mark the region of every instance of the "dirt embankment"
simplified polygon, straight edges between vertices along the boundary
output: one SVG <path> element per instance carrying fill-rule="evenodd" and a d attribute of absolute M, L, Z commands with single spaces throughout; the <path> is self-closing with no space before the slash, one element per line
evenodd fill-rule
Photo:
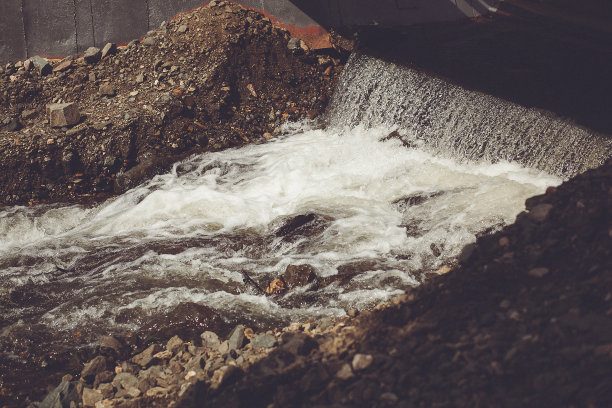
<path fill-rule="evenodd" d="M 275 26 L 260 14 L 227 2 L 214 2 L 166 24 L 143 39 L 118 48 L 111 44 L 101 50 L 90 49 L 84 57 L 59 61 L 48 61 L 37 58 L 0 67 L 0 205 L 32 204 L 56 201 L 87 202 L 121 192 L 166 169 L 174 162 L 192 153 L 217 150 L 247 143 L 265 141 L 285 119 L 316 118 L 323 111 L 332 92 L 335 78 L 341 69 L 343 57 L 333 49 L 312 53 L 303 42 L 291 38 L 288 32 Z M 78 110 L 76 124 L 71 123 L 68 110 L 68 122 L 50 120 L 47 106 L 53 103 L 74 103 Z"/>

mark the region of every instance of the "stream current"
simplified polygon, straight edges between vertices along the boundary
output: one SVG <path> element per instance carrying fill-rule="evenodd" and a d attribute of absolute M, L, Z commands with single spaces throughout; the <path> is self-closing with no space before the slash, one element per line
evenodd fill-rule
<path fill-rule="evenodd" d="M 203 332 L 214 313 L 215 329 L 224 332 L 239 322 L 260 330 L 312 318 L 342 316 L 350 309 L 367 309 L 421 283 L 426 275 L 452 268 L 465 245 L 473 243 L 478 235 L 494 231 L 513 221 L 528 199 L 610 153 L 598 136 L 562 120 L 463 89 L 409 69 L 395 67 L 369 57 L 354 55 L 349 61 L 330 107 L 326 126 L 312 122 L 285 124 L 281 135 L 265 143 L 195 156 L 176 164 L 171 171 L 95 207 L 53 205 L 0 208 L 0 362 L 26 363 L 44 366 L 51 355 L 97 344 L 101 336 L 160 330 L 190 325 Z M 296 287 L 279 296 L 265 297 L 243 282 L 243 272 L 264 288 L 290 265 L 310 264 L 324 285 Z M 546 146 L 536 134 L 567 132 L 564 144 L 577 147 L 587 162 L 580 163 L 560 149 L 558 137 Z M 549 174 L 525 165 L 546 169 Z"/>

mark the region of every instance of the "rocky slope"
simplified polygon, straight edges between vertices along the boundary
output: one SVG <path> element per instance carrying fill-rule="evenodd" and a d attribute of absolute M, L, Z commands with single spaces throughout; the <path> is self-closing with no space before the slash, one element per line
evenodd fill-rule
<path fill-rule="evenodd" d="M 167 23 L 141 40 L 118 47 L 111 43 L 101 50 L 89 49 L 84 57 L 69 57 L 62 61 L 48 61 L 39 57 L 0 67 L 0 204 L 32 204 L 55 201 L 89 201 L 122 192 L 166 168 L 178 159 L 197 152 L 214 150 L 266 140 L 284 120 L 318 116 L 324 109 L 333 89 L 334 78 L 341 68 L 341 56 L 332 49 L 322 53 L 311 52 L 305 44 L 257 13 L 227 2 L 212 2 L 207 6 Z M 75 121 L 59 122 L 46 111 L 52 103 L 73 103 Z"/>

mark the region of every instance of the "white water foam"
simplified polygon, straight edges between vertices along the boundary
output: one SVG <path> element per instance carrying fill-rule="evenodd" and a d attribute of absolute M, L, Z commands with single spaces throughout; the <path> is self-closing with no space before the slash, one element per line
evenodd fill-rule
<path fill-rule="evenodd" d="M 543 192 L 547 186 L 558 184 L 561 179 L 509 163 L 464 163 L 438 157 L 416 147 L 407 148 L 397 139 L 382 141 L 393 129 L 312 129 L 306 123 L 289 129 L 290 134 L 268 143 L 197 156 L 176 165 L 172 170 L 96 208 L 66 207 L 8 208 L 0 213 L 0 275 L 4 294 L 22 290 L 40 292 L 36 310 L 13 308 L 6 313 L 13 326 L 35 321 L 61 332 L 87 325 L 96 333 L 138 328 L 136 323 L 116 323 L 117 315 L 129 309 L 151 316 L 160 315 L 184 301 L 207 305 L 229 320 L 247 319 L 258 324 L 276 324 L 318 316 L 338 316 L 347 308 L 368 308 L 420 282 L 423 273 L 448 265 L 479 232 L 513 221 L 527 197 Z M 313 293 L 300 288 L 277 300 L 249 292 L 242 281 L 242 270 L 263 284 L 283 272 L 288 264 L 312 264 L 320 277 L 335 276 L 342 265 L 353 264 L 360 272 L 345 286 L 334 283 Z M 307 233 L 285 236 L 278 231 L 293 217 L 312 213 L 321 226 Z M 434 256 L 432 245 L 441 253 Z"/>

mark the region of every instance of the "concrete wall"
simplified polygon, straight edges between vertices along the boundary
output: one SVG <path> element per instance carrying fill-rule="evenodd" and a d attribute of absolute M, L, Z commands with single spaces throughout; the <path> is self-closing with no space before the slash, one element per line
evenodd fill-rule
<path fill-rule="evenodd" d="M 143 36 L 147 31 L 158 28 L 161 22 L 181 12 L 192 9 L 202 4 L 206 0 L 0 0 L 0 62 L 23 59 L 34 55 L 59 56 L 82 53 L 89 45 L 102 46 L 108 42 L 123 43 Z M 286 25 L 298 27 L 320 26 L 324 27 L 380 23 L 398 25 L 407 25 L 426 22 L 450 21 L 475 16 L 487 11 L 486 3 L 499 3 L 500 0 L 239 0 L 238 2 L 250 7 L 268 12 Z"/>

